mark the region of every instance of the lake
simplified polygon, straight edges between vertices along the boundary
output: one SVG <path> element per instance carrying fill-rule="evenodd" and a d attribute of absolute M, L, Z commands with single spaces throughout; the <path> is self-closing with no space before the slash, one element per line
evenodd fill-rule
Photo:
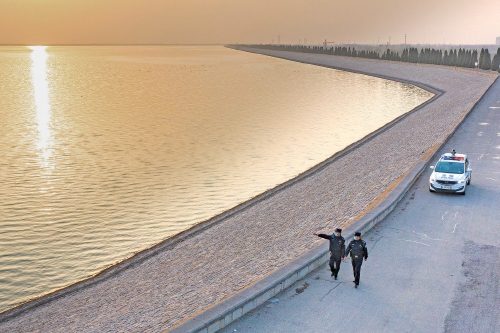
<path fill-rule="evenodd" d="M 296 176 L 432 97 L 431 93 L 411 85 L 228 49 L 221 46 L 79 46 L 41 47 L 1 46 L 0 51 L 0 226 L 0 312 L 28 299 L 85 278 L 139 251 L 247 200 Z"/>

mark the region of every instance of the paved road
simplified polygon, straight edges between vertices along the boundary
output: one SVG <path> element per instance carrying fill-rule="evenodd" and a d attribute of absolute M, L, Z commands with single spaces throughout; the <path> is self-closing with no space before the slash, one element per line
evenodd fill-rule
<path fill-rule="evenodd" d="M 499 78 L 440 153 L 449 152 L 452 148 L 469 155 L 473 171 L 471 184 L 465 196 L 429 193 L 427 185 L 431 170 L 425 171 L 393 212 L 383 221 L 363 237 L 368 243 L 370 255 L 362 267 L 360 289 L 353 289 L 351 264 L 342 264 L 338 281 L 333 281 L 326 265 L 312 273 L 270 302 L 258 308 L 226 328 L 222 332 L 370 332 L 500 332 L 500 82 Z"/>

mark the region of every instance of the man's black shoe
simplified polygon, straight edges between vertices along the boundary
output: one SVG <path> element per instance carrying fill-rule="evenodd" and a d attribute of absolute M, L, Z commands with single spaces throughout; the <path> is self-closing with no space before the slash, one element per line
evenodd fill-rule
<path fill-rule="evenodd" d="M 337 276 L 335 276 L 334 279 L 337 280 Z"/>
<path fill-rule="evenodd" d="M 331 276 L 334 276 L 334 272 L 333 273 L 332 271 Z"/>
<path fill-rule="evenodd" d="M 358 288 L 358 285 L 356 283 L 355 288 Z"/>

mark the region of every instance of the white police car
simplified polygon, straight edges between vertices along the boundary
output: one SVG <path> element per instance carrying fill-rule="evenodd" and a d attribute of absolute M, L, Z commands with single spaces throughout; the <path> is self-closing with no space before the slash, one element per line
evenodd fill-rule
<path fill-rule="evenodd" d="M 429 180 L 429 191 L 434 192 L 444 192 L 457 193 L 465 195 L 467 186 L 470 184 L 471 180 L 472 169 L 470 167 L 470 163 L 466 154 L 457 154 L 453 149 L 452 153 L 443 154 L 435 166 L 430 166 L 433 171 Z"/>

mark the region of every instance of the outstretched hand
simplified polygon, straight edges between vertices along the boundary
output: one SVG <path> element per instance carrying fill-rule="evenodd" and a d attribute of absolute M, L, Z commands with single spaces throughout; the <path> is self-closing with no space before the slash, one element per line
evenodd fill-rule
<path fill-rule="evenodd" d="M 315 232 L 316 233 L 313 233 L 314 236 L 318 236 L 319 234 Z"/>

